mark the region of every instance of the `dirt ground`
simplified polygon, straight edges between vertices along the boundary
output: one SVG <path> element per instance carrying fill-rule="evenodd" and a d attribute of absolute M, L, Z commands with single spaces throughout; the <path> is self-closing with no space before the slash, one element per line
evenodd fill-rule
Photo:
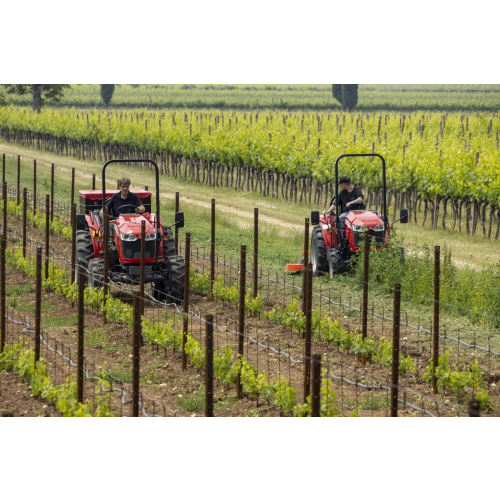
<path fill-rule="evenodd" d="M 180 353 L 145 345 L 141 352 L 141 386 L 142 402 L 147 413 L 168 416 L 204 416 L 204 373 L 191 367 L 182 373 Z M 130 405 L 125 403 L 131 399 L 132 333 L 125 325 L 115 324 L 102 325 L 102 313 L 85 308 L 85 358 L 91 374 L 102 371 L 112 375 L 117 381 L 112 388 L 126 391 L 123 401 L 116 392 L 109 396 L 116 415 L 130 416 Z M 245 355 L 260 371 L 265 370 L 271 381 L 283 376 L 297 391 L 299 402 L 303 401 L 303 372 L 304 346 L 303 339 L 291 330 L 260 319 L 247 318 L 247 335 L 261 344 L 260 349 L 246 339 Z M 47 361 L 49 373 L 56 383 L 62 383 L 76 370 L 50 350 L 57 350 L 69 359 L 76 360 L 77 334 L 76 309 L 63 298 L 54 294 L 42 293 L 42 327 L 50 348 L 42 347 L 42 355 Z M 329 369 L 335 375 L 372 386 L 389 385 L 390 369 L 381 365 L 361 366 L 357 357 L 325 342 L 314 339 L 312 353 L 323 353 Z M 335 382 L 338 406 L 346 417 L 358 407 L 362 416 L 387 416 L 389 408 L 388 391 L 364 390 L 342 382 Z M 236 350 L 236 337 L 227 330 L 236 331 L 237 310 L 234 306 L 218 303 L 212 303 L 202 296 L 192 296 L 190 309 L 200 318 L 211 312 L 222 331 L 215 331 L 215 349 L 226 346 Z M 281 408 L 271 407 L 254 398 L 245 398 L 241 401 L 236 400 L 235 389 L 215 383 L 216 416 L 282 416 Z M 34 325 L 34 280 L 12 269 L 6 269 L 7 287 L 24 287 L 22 295 L 8 298 L 7 305 L 13 308 L 12 313 L 21 314 L 23 322 Z M 422 358 L 416 374 L 408 374 L 400 382 L 411 389 L 401 399 L 412 398 L 413 403 L 417 402 L 411 391 L 430 396 L 430 388 L 421 379 L 429 355 L 427 338 L 412 343 L 404 336 L 402 352 L 416 359 Z M 182 316 L 171 309 L 147 307 L 144 315 L 154 321 L 164 321 L 166 313 L 177 329 L 181 330 Z M 56 255 L 69 258 L 68 242 L 59 237 L 51 237 L 51 246 Z M 16 343 L 20 337 L 32 343 L 32 336 L 23 332 L 23 328 L 10 324 L 7 342 Z M 204 342 L 204 324 L 193 316 L 190 321 L 190 332 L 203 346 Z M 445 406 L 438 411 L 451 416 L 461 412 L 451 399 L 441 398 Z M 93 398 L 99 387 L 90 382 L 86 384 L 86 397 Z M 30 237 L 43 242 L 43 232 L 30 228 Z M 356 328 L 356 318 L 339 318 L 347 320 L 350 328 Z M 408 409 L 401 412 L 405 416 L 417 416 L 418 412 Z M 380 335 L 379 327 L 372 322 L 372 332 Z M 9 227 L 15 227 L 17 219 L 9 218 Z M 293 363 L 281 353 L 286 353 L 299 363 Z M 116 290 L 114 291 L 126 301 L 130 298 Z M 193 267 L 199 271 L 200 262 L 194 260 Z M 28 246 L 28 254 L 33 255 L 34 248 Z M 492 396 L 496 395 L 496 384 L 492 389 Z M 64 261 L 58 261 L 58 266 L 64 266 Z M 270 300 L 267 309 L 274 304 Z M 265 346 L 275 348 L 274 352 Z"/>
<path fill-rule="evenodd" d="M 0 372 L 0 417 L 57 417 L 61 416 L 57 411 L 53 405 L 40 399 L 34 397 L 26 383 L 16 375 L 5 372 Z"/>

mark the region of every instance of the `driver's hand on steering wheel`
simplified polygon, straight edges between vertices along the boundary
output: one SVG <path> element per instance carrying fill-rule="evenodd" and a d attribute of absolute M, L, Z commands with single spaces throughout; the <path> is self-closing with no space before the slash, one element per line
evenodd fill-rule
<path fill-rule="evenodd" d="M 346 206 L 348 208 L 350 208 L 352 204 L 353 203 L 347 203 Z"/>

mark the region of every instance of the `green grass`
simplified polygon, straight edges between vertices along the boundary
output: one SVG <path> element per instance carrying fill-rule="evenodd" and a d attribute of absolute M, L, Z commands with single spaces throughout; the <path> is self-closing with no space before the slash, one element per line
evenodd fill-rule
<path fill-rule="evenodd" d="M 72 315 L 57 317 L 46 317 L 42 318 L 42 325 L 48 327 L 56 327 L 54 328 L 69 327 L 76 326 L 78 323 L 78 319 L 76 314 L 70 314 Z"/>
<path fill-rule="evenodd" d="M 132 366 L 129 364 L 121 363 L 111 369 L 106 371 L 106 374 L 116 380 L 123 383 L 130 383 L 133 381 Z"/>
<path fill-rule="evenodd" d="M 27 304 L 19 303 L 16 308 L 19 312 L 24 312 L 35 313 L 36 308 L 36 304 L 34 303 Z M 42 301 L 41 306 L 41 313 L 45 313 L 54 311 L 55 309 L 55 305 L 54 307 L 51 303 L 44 301 Z"/>
<path fill-rule="evenodd" d="M 101 348 L 105 346 L 107 340 L 106 331 L 99 329 L 85 332 L 85 337 L 84 342 L 85 346 L 92 348 Z"/>
<path fill-rule="evenodd" d="M 113 354 L 121 351 L 123 349 L 119 347 L 105 347 L 107 348 L 103 348 L 103 352 L 109 354 Z"/>
<path fill-rule="evenodd" d="M 200 413 L 205 411 L 205 394 L 197 394 L 185 399 L 181 399 L 179 402 L 180 407 L 184 410 L 188 412 L 193 412 Z"/>
<path fill-rule="evenodd" d="M 161 384 L 166 382 L 166 377 L 162 376 L 158 374 L 153 370 L 152 371 L 140 377 L 141 384 L 152 384 L 156 385 Z"/>
<path fill-rule="evenodd" d="M 7 285 L 6 288 L 6 296 L 10 297 L 12 296 L 16 296 L 14 297 L 20 296 L 34 292 L 35 292 L 36 288 L 35 286 L 31 285 Z"/>

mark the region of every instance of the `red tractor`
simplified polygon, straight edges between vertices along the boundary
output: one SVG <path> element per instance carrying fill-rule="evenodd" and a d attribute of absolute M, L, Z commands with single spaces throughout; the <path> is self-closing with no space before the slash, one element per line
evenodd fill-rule
<path fill-rule="evenodd" d="M 384 158 L 377 154 L 347 154 L 339 157 L 335 165 L 336 176 L 335 181 L 336 191 L 335 198 L 332 198 L 331 205 L 339 198 L 339 163 L 343 158 L 352 157 L 376 157 L 382 159 L 383 171 L 383 213 L 379 213 L 373 210 L 368 210 L 364 204 L 360 204 L 352 208 L 345 220 L 345 225 L 342 231 L 340 221 L 340 213 L 334 213 L 322 218 L 319 212 L 311 212 L 311 224 L 315 227 L 312 234 L 311 249 L 311 260 L 314 276 L 320 276 L 329 272 L 331 277 L 347 272 L 352 256 L 358 252 L 360 244 L 363 240 L 366 232 L 370 235 L 371 248 L 380 249 L 386 246 L 390 235 L 390 227 L 388 223 L 386 174 L 386 163 Z M 394 222 L 408 223 L 408 210 L 403 209 L 400 213 L 400 219 Z"/>
<path fill-rule="evenodd" d="M 145 283 L 152 283 L 154 299 L 161 301 L 180 302 L 184 297 L 185 264 L 183 258 L 176 255 L 174 237 L 171 230 L 172 226 L 184 227 L 184 214 L 176 213 L 174 224 L 168 227 L 163 225 L 160 215 L 159 176 L 158 166 L 151 160 L 111 160 L 104 165 L 102 175 L 103 191 L 80 191 L 80 213 L 77 217 L 76 254 L 78 265 L 82 267 L 85 279 L 91 289 L 103 287 L 104 261 L 104 223 L 100 216 L 100 212 L 106 201 L 119 191 L 115 190 L 106 191 L 106 168 L 112 163 L 150 163 L 156 168 L 156 213 L 151 213 L 152 194 L 144 190 L 130 190 L 138 195 L 146 209 L 146 213 L 139 215 L 135 213 L 135 206 L 123 205 L 113 219 L 110 215 L 108 248 L 109 262 L 109 281 L 132 285 L 138 285 L 140 281 L 141 263 L 141 240 L 142 222 L 146 221 Z"/>

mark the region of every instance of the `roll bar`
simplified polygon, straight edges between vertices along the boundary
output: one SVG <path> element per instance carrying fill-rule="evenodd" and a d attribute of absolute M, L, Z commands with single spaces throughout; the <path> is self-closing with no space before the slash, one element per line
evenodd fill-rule
<path fill-rule="evenodd" d="M 106 170 L 109 165 L 118 163 L 119 164 L 124 164 L 131 163 L 135 164 L 140 163 L 149 163 L 155 167 L 156 175 L 156 220 L 155 222 L 157 231 L 159 226 L 160 212 L 160 199 L 159 192 L 160 194 L 159 183 L 159 169 L 157 165 L 154 161 L 147 159 L 129 159 L 125 160 L 121 160 L 110 160 L 105 163 L 103 167 L 102 174 L 102 180 L 103 186 L 102 190 L 103 196 L 103 203 L 102 205 L 104 210 L 106 202 Z M 158 262 L 159 242 L 157 238 L 156 253 L 155 259 L 157 264 Z"/>
<path fill-rule="evenodd" d="M 344 158 L 355 157 L 368 157 L 377 158 L 381 159 L 383 168 L 383 214 L 385 218 L 385 222 L 388 223 L 387 202 L 387 193 L 386 170 L 386 162 L 383 156 L 379 154 L 371 154 L 367 153 L 365 154 L 346 154 L 342 155 L 337 159 L 335 167 L 336 174 L 335 183 L 335 199 L 337 204 L 339 197 L 339 165 L 340 161 Z"/>

